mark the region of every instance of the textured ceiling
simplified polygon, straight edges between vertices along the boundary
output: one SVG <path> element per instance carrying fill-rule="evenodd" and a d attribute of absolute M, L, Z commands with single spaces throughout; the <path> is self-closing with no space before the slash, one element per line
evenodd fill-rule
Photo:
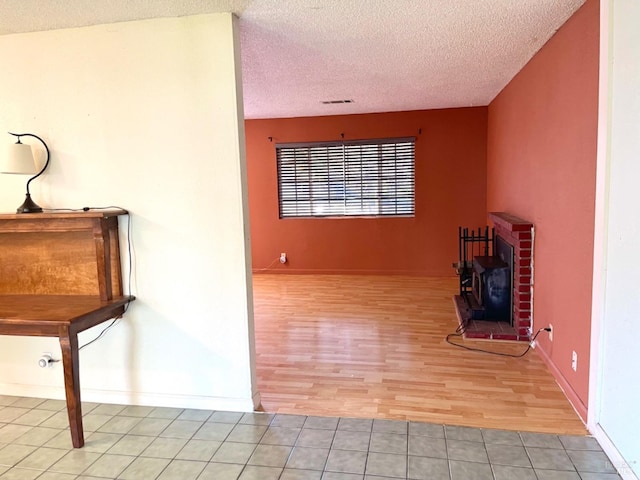
<path fill-rule="evenodd" d="M 245 113 L 247 118 L 290 117 L 487 105 L 585 0 L 98 0 L 0 0 L 0 34 L 46 30 L 141 19 L 231 11 L 240 16 Z M 322 104 L 325 100 L 353 100 L 352 104 Z"/>

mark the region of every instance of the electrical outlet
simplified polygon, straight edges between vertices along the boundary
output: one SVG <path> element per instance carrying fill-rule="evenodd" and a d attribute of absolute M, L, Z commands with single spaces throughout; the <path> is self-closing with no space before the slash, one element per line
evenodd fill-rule
<path fill-rule="evenodd" d="M 578 359 L 576 350 L 575 352 L 574 350 L 572 353 L 572 361 L 571 366 L 574 371 L 577 371 L 577 359 Z"/>
<path fill-rule="evenodd" d="M 553 328 L 552 324 L 549 324 L 549 327 L 550 331 L 548 332 L 549 336 L 549 340 L 552 341 L 553 341 Z"/>
<path fill-rule="evenodd" d="M 281 264 L 285 264 L 287 261 L 287 256 L 285 252 L 282 252 L 280 255 L 280 262 Z"/>

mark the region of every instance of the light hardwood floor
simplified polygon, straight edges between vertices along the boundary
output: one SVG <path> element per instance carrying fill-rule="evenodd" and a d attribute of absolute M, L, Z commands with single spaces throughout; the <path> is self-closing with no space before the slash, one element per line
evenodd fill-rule
<path fill-rule="evenodd" d="M 416 420 L 455 425 L 564 434 L 586 434 L 586 429 L 536 352 L 532 351 L 522 358 L 512 358 L 469 351 L 446 344 L 445 337 L 456 329 L 457 322 L 452 299 L 457 290 L 457 278 L 434 278 L 398 276 L 320 275 L 289 275 L 255 274 L 253 278 L 258 385 L 264 410 L 268 412 Z M 508 353 L 519 353 L 527 347 L 523 343 L 474 341 L 464 340 L 466 344 Z"/>

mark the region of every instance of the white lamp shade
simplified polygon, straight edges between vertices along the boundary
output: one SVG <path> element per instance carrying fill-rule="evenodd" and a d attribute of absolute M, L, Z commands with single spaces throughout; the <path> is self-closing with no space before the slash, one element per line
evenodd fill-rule
<path fill-rule="evenodd" d="M 39 172 L 32 152 L 31 146 L 27 144 L 16 143 L 9 146 L 6 156 L 1 163 L 0 168 L 0 173 L 13 174 L 35 174 Z"/>

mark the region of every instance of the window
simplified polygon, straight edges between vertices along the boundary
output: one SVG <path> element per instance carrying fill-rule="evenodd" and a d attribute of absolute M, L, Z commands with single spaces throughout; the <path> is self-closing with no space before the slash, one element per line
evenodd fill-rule
<path fill-rule="evenodd" d="M 286 144 L 276 144 L 280 218 L 297 217 L 351 216 L 384 216 L 415 215 L 415 138 Z"/>

